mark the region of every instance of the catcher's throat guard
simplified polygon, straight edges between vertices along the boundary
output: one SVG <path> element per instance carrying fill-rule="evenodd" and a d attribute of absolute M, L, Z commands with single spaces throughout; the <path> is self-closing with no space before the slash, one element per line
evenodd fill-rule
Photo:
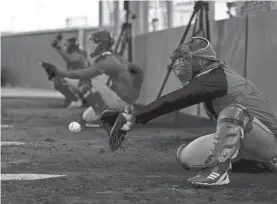
<path fill-rule="evenodd" d="M 126 131 L 121 130 L 122 127 L 125 122 L 126 122 L 124 117 L 123 116 L 123 110 L 113 109 L 109 109 L 102 112 L 100 119 L 101 123 L 107 133 L 108 133 L 109 137 L 109 146 L 112 151 L 115 151 L 122 147 L 122 144 L 125 138 L 126 132 Z"/>

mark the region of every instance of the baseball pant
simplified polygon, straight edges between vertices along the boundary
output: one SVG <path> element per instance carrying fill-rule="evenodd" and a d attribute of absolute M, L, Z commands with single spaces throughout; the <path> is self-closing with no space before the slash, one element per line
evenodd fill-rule
<path fill-rule="evenodd" d="M 100 75 L 102 76 L 95 77 L 95 78 L 91 80 L 92 88 L 91 92 L 95 92 L 99 93 L 103 101 L 107 108 L 112 108 L 123 109 L 129 106 L 129 104 L 121 99 L 107 84 L 107 77 L 104 75 Z M 88 107 L 84 112 L 82 116 L 83 119 L 88 122 L 92 122 L 96 121 L 99 117 L 99 114 L 95 113 L 95 110 L 92 108 L 94 107 Z"/>
<path fill-rule="evenodd" d="M 241 146 L 239 150 L 238 155 L 234 160 L 235 161 L 242 159 L 251 160 L 262 162 L 269 162 L 277 156 L 277 137 L 260 121 L 255 117 L 253 121 L 252 120 L 253 127 L 251 131 L 244 135 L 244 137 L 241 141 Z M 211 135 L 206 135 L 196 139 L 187 145 L 182 145 L 178 148 L 177 153 L 177 158 L 182 165 L 186 168 L 193 170 L 198 170 L 205 167 L 205 166 L 194 168 L 194 164 L 200 161 L 205 161 L 208 157 L 211 150 L 213 146 L 214 138 L 214 134 L 209 134 Z"/>

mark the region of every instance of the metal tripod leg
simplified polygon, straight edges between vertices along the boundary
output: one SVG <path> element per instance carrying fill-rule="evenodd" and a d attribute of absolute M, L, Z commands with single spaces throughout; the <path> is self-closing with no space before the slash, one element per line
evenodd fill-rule
<path fill-rule="evenodd" d="M 125 31 L 123 25 L 120 33 L 120 34 L 118 38 L 118 40 L 115 47 L 114 51 L 115 51 L 117 54 L 118 50 L 120 43 L 122 40 L 124 32 Z"/>
<path fill-rule="evenodd" d="M 202 10 L 202 12 L 206 11 L 206 22 L 210 19 L 207 18 L 208 16 L 208 3 L 206 2 L 199 1 L 195 3 L 194 10 L 190 18 L 189 22 L 183 35 L 180 41 L 179 45 L 181 45 L 185 40 L 187 36 L 191 26 L 193 20 L 200 11 L 201 13 L 201 8 Z M 172 70 L 172 66 L 174 65 L 176 61 L 172 59 L 170 65 L 167 66 L 168 70 L 164 80 L 160 89 L 158 93 L 157 98 L 158 98 L 161 96 L 167 81 L 169 77 Z M 207 32 L 208 40 L 210 40 L 210 34 L 209 27 L 207 27 Z M 206 25 L 209 26 L 209 23 L 206 23 Z M 203 21 L 203 19 L 200 19 L 200 21 Z M 201 16 L 203 17 L 203 13 L 202 14 Z M 196 26 L 196 25 L 197 24 L 193 25 Z"/>
<path fill-rule="evenodd" d="M 167 68 L 167 70 L 168 68 L 167 73 L 160 89 L 158 93 L 157 98 L 159 98 L 161 96 L 167 81 L 170 75 L 173 64 L 174 66 L 175 60 L 171 60 L 170 66 L 169 64 Z M 184 41 L 186 38 L 188 33 L 191 26 L 191 24 L 194 18 L 198 11 L 194 10 L 193 13 L 190 18 L 189 22 L 183 35 L 179 43 L 180 46 Z"/>
<path fill-rule="evenodd" d="M 127 39 L 129 40 L 127 40 L 128 46 L 128 61 L 131 62 L 132 62 L 132 29 L 131 24 L 129 24 L 127 32 L 127 37 L 128 35 Z"/>
<path fill-rule="evenodd" d="M 125 55 L 124 54 L 125 48 L 126 48 L 126 44 L 128 44 L 128 61 L 132 62 L 132 38 L 131 27 L 131 23 L 127 23 L 127 22 L 123 24 L 121 32 L 119 37 L 114 51 L 120 55 L 121 56 Z M 118 50 L 120 46 L 120 50 L 118 52 Z"/>

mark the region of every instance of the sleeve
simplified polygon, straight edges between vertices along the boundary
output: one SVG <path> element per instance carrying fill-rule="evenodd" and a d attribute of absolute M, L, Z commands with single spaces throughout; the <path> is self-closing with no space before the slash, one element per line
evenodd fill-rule
<path fill-rule="evenodd" d="M 101 60 L 101 61 L 94 64 L 91 64 L 89 68 L 84 69 L 80 69 L 74 70 L 67 72 L 66 76 L 63 77 L 66 77 L 71 78 L 84 80 L 93 78 L 97 76 L 97 75 L 106 74 L 111 76 L 116 75 L 117 75 L 124 65 L 121 64 L 116 62 L 115 60 L 109 57 L 105 58 L 107 59 Z"/>
<path fill-rule="evenodd" d="M 178 110 L 209 100 L 212 100 L 218 97 L 221 97 L 227 94 L 228 86 L 226 76 L 223 69 L 219 68 L 205 75 L 200 76 L 194 79 L 187 85 L 182 88 L 175 91 L 169 94 L 163 96 L 154 101 L 134 114 L 136 118 L 136 123 L 140 123 L 144 124 L 153 119 L 162 115 Z"/>

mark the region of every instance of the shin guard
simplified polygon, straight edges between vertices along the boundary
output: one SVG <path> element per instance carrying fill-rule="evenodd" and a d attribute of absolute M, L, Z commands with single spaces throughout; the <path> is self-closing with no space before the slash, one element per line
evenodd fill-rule
<path fill-rule="evenodd" d="M 208 158 L 205 162 L 205 166 L 212 166 L 218 163 L 223 163 L 228 160 L 232 160 L 237 156 L 241 143 L 241 139 L 243 139 L 245 132 L 250 131 L 252 123 L 253 117 L 250 116 L 244 108 L 238 105 L 234 105 L 226 108 L 222 110 L 218 117 L 216 132 L 214 138 L 213 146 L 211 150 Z"/>
<path fill-rule="evenodd" d="M 83 99 L 88 103 L 89 107 L 90 106 L 97 112 L 102 112 L 106 107 L 106 106 L 101 96 L 91 85 L 85 84 L 83 86 L 82 84 L 81 91 Z"/>
<path fill-rule="evenodd" d="M 57 79 L 53 80 L 54 85 L 55 89 L 62 93 L 65 97 L 66 100 L 70 102 L 73 101 L 77 101 L 78 99 L 75 95 L 70 89 L 68 85 L 67 85 L 65 81 L 61 81 L 64 79 L 59 79 L 55 78 Z"/>

